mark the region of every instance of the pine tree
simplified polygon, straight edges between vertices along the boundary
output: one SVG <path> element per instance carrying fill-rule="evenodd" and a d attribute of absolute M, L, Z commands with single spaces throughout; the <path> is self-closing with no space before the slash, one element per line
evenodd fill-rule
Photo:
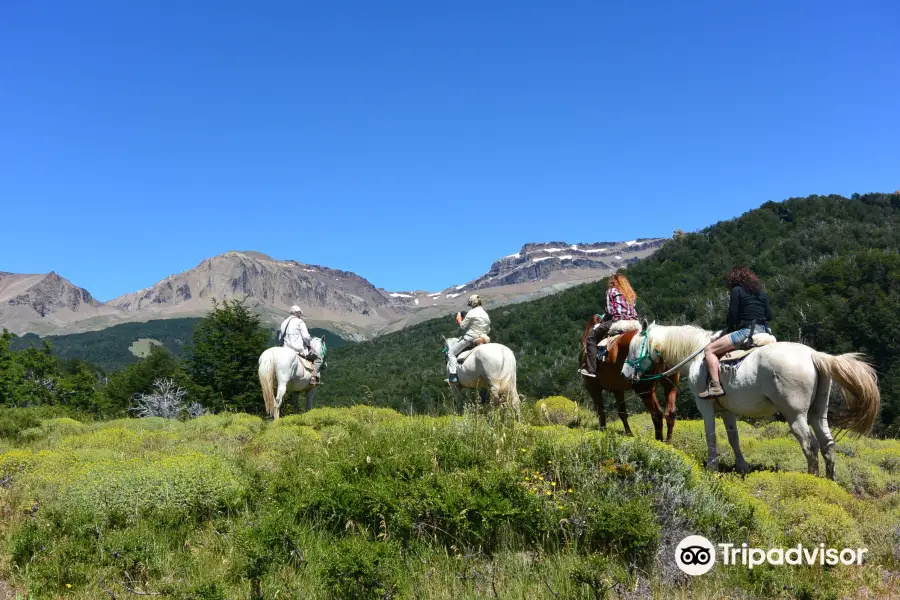
<path fill-rule="evenodd" d="M 270 333 L 262 327 L 258 316 L 251 313 L 242 301 L 232 300 L 219 304 L 214 301 L 213 310 L 195 326 L 192 345 L 188 350 L 188 368 L 192 379 L 197 388 L 196 398 L 205 406 L 215 411 L 240 411 L 259 414 L 264 411 L 257 372 L 259 355 L 269 346 Z"/>

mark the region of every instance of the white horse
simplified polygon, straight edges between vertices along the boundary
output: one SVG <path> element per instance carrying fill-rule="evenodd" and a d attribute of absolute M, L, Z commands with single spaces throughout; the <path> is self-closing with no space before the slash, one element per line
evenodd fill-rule
<path fill-rule="evenodd" d="M 778 412 L 784 416 L 807 459 L 809 474 L 818 475 L 818 451 L 823 453 L 828 478 L 834 480 L 834 442 L 827 419 L 828 406 L 832 379 L 841 387 L 848 405 L 848 411 L 836 419 L 834 426 L 861 434 L 869 434 L 879 412 L 880 398 L 875 370 L 862 360 L 859 352 L 835 356 L 820 352 L 800 343 L 776 342 L 761 346 L 747 355 L 736 367 L 723 362 L 720 382 L 727 395 L 703 400 L 697 394 L 706 389 L 707 371 L 702 349 L 720 335 L 694 326 L 659 326 L 654 323 L 631 341 L 628 359 L 622 369 L 623 376 L 633 378 L 650 369 L 654 361 L 660 358 L 667 364 L 680 366 L 679 371 L 686 379 L 704 421 L 708 452 L 707 467 L 717 471 L 718 463 L 714 416 L 718 403 L 738 472 L 747 473 L 749 467 L 740 449 L 735 415 L 751 417 L 766 417 Z M 809 431 L 808 421 L 815 434 Z"/>
<path fill-rule="evenodd" d="M 317 391 L 318 385 L 310 386 L 311 374 L 293 349 L 286 347 L 270 347 L 260 355 L 258 372 L 267 414 L 275 420 L 279 419 L 280 409 L 286 392 L 292 393 L 295 410 L 299 412 L 299 394 L 306 389 L 306 409 L 311 410 L 314 397 Z M 326 348 L 324 340 L 318 337 L 312 337 L 310 344 L 313 352 L 318 356 L 325 356 Z"/>
<path fill-rule="evenodd" d="M 458 384 L 450 384 L 452 392 L 456 392 L 456 386 L 468 389 L 477 389 L 484 400 L 485 389 L 489 391 L 490 397 L 495 404 L 504 403 L 513 409 L 517 419 L 521 421 L 519 396 L 517 390 L 516 358 L 512 351 L 504 345 L 496 343 L 479 344 L 473 349 L 462 352 L 457 358 L 463 361 L 458 367 L 457 372 Z M 446 352 L 454 338 L 444 338 L 444 351 Z"/>

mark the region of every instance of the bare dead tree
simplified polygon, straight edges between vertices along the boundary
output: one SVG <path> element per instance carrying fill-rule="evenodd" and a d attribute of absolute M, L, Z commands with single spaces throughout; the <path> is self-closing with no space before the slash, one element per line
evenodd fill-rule
<path fill-rule="evenodd" d="M 134 405 L 128 409 L 139 417 L 179 418 L 184 415 L 192 419 L 208 413 L 207 409 L 195 401 L 187 405 L 185 398 L 187 390 L 177 386 L 171 378 L 161 378 L 155 380 L 153 384 L 153 391 L 148 394 L 140 393 L 133 395 Z"/>

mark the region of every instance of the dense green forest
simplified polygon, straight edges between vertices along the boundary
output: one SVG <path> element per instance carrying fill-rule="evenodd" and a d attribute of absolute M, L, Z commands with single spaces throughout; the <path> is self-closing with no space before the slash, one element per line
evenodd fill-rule
<path fill-rule="evenodd" d="M 179 357 L 184 356 L 185 348 L 191 345 L 194 329 L 201 318 L 178 318 L 121 324 L 98 331 L 41 338 L 34 334 L 26 334 L 13 340 L 11 344 L 12 349 L 21 350 L 31 346 L 40 347 L 43 340 L 50 341 L 53 355 L 63 359 L 80 360 L 92 363 L 106 372 L 113 372 L 136 362 L 140 359 L 128 349 L 137 339 L 155 339 L 172 354 Z M 336 348 L 349 342 L 333 332 L 318 328 L 311 328 L 310 333 L 314 336 L 326 335 L 326 342 L 329 348 Z M 275 333 L 274 328 L 271 334 L 274 340 Z"/>
<path fill-rule="evenodd" d="M 763 278 L 774 312 L 773 331 L 780 340 L 799 341 L 826 352 L 862 351 L 874 361 L 880 378 L 882 413 L 878 431 L 884 435 L 897 435 L 900 431 L 900 193 L 855 195 L 850 199 L 838 196 L 814 196 L 767 203 L 741 216 L 671 240 L 649 258 L 628 268 L 628 275 L 639 297 L 637 305 L 640 316 L 666 324 L 694 323 L 713 330 L 723 327 L 729 298 L 723 279 L 731 267 L 745 263 Z M 316 400 L 317 404 L 342 405 L 368 401 L 406 411 L 427 412 L 444 409 L 450 400 L 444 379 L 441 336 L 456 335 L 457 328 L 449 314 L 446 319 L 427 322 L 377 339 L 336 350 L 329 356 L 329 372 Z M 605 279 L 531 302 L 488 309 L 492 319 L 492 340 L 512 347 L 518 360 L 519 392 L 531 399 L 559 394 L 589 402 L 577 373 L 581 334 L 586 317 L 604 309 Z M 696 416 L 693 400 L 684 389 L 679 396 L 679 416 Z"/>

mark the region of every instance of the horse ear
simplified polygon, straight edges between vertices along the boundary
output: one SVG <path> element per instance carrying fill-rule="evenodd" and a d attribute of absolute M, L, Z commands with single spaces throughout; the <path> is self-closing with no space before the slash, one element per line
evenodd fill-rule
<path fill-rule="evenodd" d="M 649 327 L 649 326 L 648 322 L 646 318 L 642 318 L 641 323 L 642 332 L 646 333 L 646 332 Z"/>

